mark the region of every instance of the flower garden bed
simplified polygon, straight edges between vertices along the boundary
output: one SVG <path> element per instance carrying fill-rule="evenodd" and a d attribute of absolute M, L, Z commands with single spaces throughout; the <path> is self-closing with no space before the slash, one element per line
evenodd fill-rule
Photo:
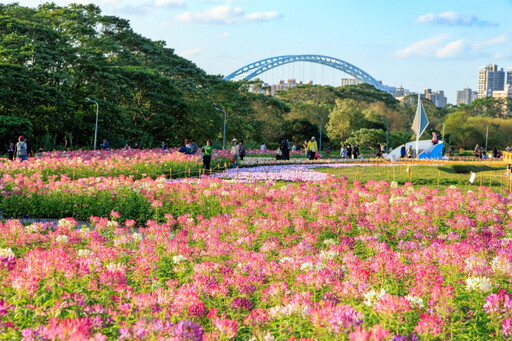
<path fill-rule="evenodd" d="M 135 180 L 124 178 L 41 181 L 19 175 L 7 181 L 10 193 L 3 192 L 3 197 L 39 197 L 37 204 L 60 193 L 63 201 L 89 197 L 113 202 L 114 212 L 101 211 L 100 217 L 91 217 L 93 228 L 75 229 L 73 219 L 62 220 L 56 228 L 43 224 L 23 225 L 14 219 L 0 224 L 0 331 L 4 339 L 47 340 L 64 339 L 85 340 L 126 339 L 227 340 L 232 338 L 261 340 L 302 339 L 338 340 L 493 339 L 503 339 L 512 336 L 512 248 L 511 197 L 499 195 L 483 187 L 473 193 L 456 189 L 414 189 L 409 185 L 391 188 L 388 183 L 369 181 L 363 186 L 332 178 L 317 182 L 283 186 L 279 189 L 269 182 L 250 186 L 213 179 L 203 179 L 192 182 L 166 182 L 163 178 Z M 134 220 L 137 212 L 149 212 L 142 226 Z M 127 209 L 131 200 L 141 211 Z M 132 198 L 125 191 L 138 195 Z"/>

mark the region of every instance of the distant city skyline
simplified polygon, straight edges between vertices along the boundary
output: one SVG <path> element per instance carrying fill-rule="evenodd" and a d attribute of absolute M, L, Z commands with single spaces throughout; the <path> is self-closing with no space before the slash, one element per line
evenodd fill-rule
<path fill-rule="evenodd" d="M 208 73 L 226 75 L 244 65 L 267 57 L 290 54 L 320 54 L 339 58 L 362 69 L 386 85 L 405 88 L 420 93 L 426 88 L 443 90 L 449 103 L 456 104 L 456 92 L 465 88 L 478 89 L 478 73 L 480 68 L 495 63 L 505 69 L 512 67 L 512 23 L 510 19 L 512 0 L 497 0 L 487 7 L 481 1 L 451 2 L 436 0 L 421 2 L 402 0 L 388 2 L 377 0 L 361 2 L 351 1 L 302 1 L 282 0 L 278 2 L 267 0 L 65 0 L 53 0 L 58 6 L 73 3 L 93 3 L 100 6 L 104 14 L 129 19 L 134 31 L 155 40 L 162 40 L 179 55 L 191 60 Z M 323 70 L 315 73 L 315 78 L 289 74 L 280 79 L 294 78 L 301 81 L 313 80 L 315 84 L 322 83 Z M 2 4 L 17 2 L 21 5 L 34 7 L 44 2 L 39 0 L 0 0 Z M 323 83 L 338 85 L 341 78 L 351 78 L 332 74 Z"/>

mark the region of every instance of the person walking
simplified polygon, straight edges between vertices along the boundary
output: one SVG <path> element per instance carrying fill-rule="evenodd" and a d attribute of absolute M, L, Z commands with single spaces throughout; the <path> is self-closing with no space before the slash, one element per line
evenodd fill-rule
<path fill-rule="evenodd" d="M 206 145 L 202 147 L 201 152 L 202 152 L 203 164 L 203 168 L 205 172 L 211 169 L 211 158 L 213 151 L 211 140 L 206 140 Z M 211 176 L 211 172 L 210 170 L 210 174 Z"/>
<path fill-rule="evenodd" d="M 11 140 L 7 148 L 8 156 L 9 160 L 14 160 L 14 156 L 15 146 L 13 142 Z"/>
<path fill-rule="evenodd" d="M 260 147 L 260 151 L 267 151 L 267 148 L 264 142 L 263 142 Z"/>
<path fill-rule="evenodd" d="M 405 158 L 406 154 L 406 144 L 404 143 L 401 148 L 400 152 L 400 156 L 402 159 Z"/>
<path fill-rule="evenodd" d="M 22 162 L 27 160 L 28 151 L 27 149 L 27 145 L 25 141 L 23 136 L 19 136 L 19 138 L 15 148 L 15 153 L 16 157 L 20 158 Z"/>
<path fill-rule="evenodd" d="M 280 149 L 282 153 L 282 160 L 289 160 L 289 143 L 287 139 L 288 138 L 284 138 L 280 145 Z"/>
<path fill-rule="evenodd" d="M 340 154 L 341 158 L 345 159 L 347 156 L 347 150 L 345 146 L 346 145 L 342 145 L 341 147 Z"/>
<path fill-rule="evenodd" d="M 239 156 L 241 161 L 243 161 L 243 160 L 246 155 L 246 149 L 244 143 L 243 139 L 242 141 L 241 139 L 239 146 Z"/>
<path fill-rule="evenodd" d="M 305 153 L 306 158 L 308 158 L 309 160 L 310 154 L 309 156 L 310 152 L 308 150 L 308 142 L 309 141 L 305 140 L 303 146 Z"/>
<path fill-rule="evenodd" d="M 163 141 L 162 140 L 161 145 L 160 149 L 162 150 L 165 150 L 166 148 L 166 146 L 165 141 Z"/>
<path fill-rule="evenodd" d="M 493 150 L 493 158 L 497 158 L 498 156 L 498 151 L 496 147 L 494 147 Z"/>
<path fill-rule="evenodd" d="M 307 149 L 309 153 L 309 160 L 315 160 L 318 149 L 317 143 L 314 136 L 313 136 L 307 145 Z"/>
<path fill-rule="evenodd" d="M 231 156 L 231 160 L 230 160 L 233 164 L 233 168 L 239 167 L 238 166 L 238 159 L 240 150 L 240 146 L 238 144 L 237 138 L 232 140 L 233 145 L 230 152 Z"/>
<path fill-rule="evenodd" d="M 351 145 L 347 145 L 346 151 L 347 149 L 347 153 L 346 157 L 349 159 L 351 159 L 352 155 L 352 147 Z"/>
<path fill-rule="evenodd" d="M 353 148 L 353 155 L 354 157 L 352 158 L 357 159 L 359 156 L 359 147 L 358 145 L 354 145 Z"/>

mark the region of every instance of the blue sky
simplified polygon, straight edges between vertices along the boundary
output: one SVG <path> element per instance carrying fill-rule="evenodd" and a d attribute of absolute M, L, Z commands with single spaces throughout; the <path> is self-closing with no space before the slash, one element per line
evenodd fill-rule
<path fill-rule="evenodd" d="M 402 86 L 413 91 L 421 91 L 425 88 L 444 90 L 450 104 L 455 102 L 456 91 L 468 87 L 477 90 L 478 68 L 488 64 L 497 64 L 503 68 L 512 67 L 512 0 L 496 0 L 486 4 L 480 0 L 453 1 L 449 0 L 412 1 L 408 0 L 330 0 L 303 1 L 298 0 L 91 0 L 54 0 L 59 6 L 74 2 L 98 4 L 104 13 L 129 19 L 135 31 L 156 40 L 163 40 L 179 54 L 191 60 L 209 73 L 226 75 L 240 67 L 263 58 L 288 54 L 320 54 L 339 58 L 359 67 L 387 85 Z M 326 67 L 295 63 L 261 75 L 264 80 L 270 82 L 293 77 L 333 85 L 339 84 L 339 78 L 348 76 Z M 18 0 L 19 4 L 34 7 L 43 2 L 38 0 Z M 14 1 L 0 0 L 1 4 Z"/>

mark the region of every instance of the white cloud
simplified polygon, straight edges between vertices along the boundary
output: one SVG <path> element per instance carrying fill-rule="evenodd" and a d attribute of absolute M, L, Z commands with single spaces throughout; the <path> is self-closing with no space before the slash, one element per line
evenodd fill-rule
<path fill-rule="evenodd" d="M 179 9 L 187 7 L 184 0 L 69 0 L 69 3 L 75 3 L 79 2 L 82 3 L 87 4 L 92 2 L 110 9 L 120 13 L 139 14 L 145 14 L 156 10 L 169 9 Z"/>
<path fill-rule="evenodd" d="M 495 59 L 508 59 L 512 57 L 512 52 L 505 52 L 503 53 L 495 53 L 493 57 Z"/>
<path fill-rule="evenodd" d="M 415 21 L 418 23 L 431 24 L 435 24 L 453 26 L 478 26 L 482 27 L 487 26 L 499 26 L 499 24 L 487 21 L 481 20 L 474 16 L 462 13 L 452 12 L 442 12 L 444 13 L 436 14 L 430 13 L 419 16 Z"/>
<path fill-rule="evenodd" d="M 162 28 L 173 28 L 177 27 L 177 24 L 174 23 L 169 21 L 165 21 L 159 24 L 161 25 L 158 25 Z"/>
<path fill-rule="evenodd" d="M 442 35 L 436 36 L 431 38 L 413 43 L 404 49 L 396 51 L 394 54 L 395 56 L 404 58 L 411 57 L 430 57 L 435 54 L 435 52 L 444 41 L 445 41 L 447 37 L 446 33 Z"/>
<path fill-rule="evenodd" d="M 227 38 L 231 35 L 230 34 L 229 32 L 225 32 L 216 36 L 218 37 L 216 38 L 222 39 Z"/>
<path fill-rule="evenodd" d="M 448 34 L 443 34 L 428 39 L 415 42 L 403 49 L 394 52 L 394 56 L 403 58 L 416 57 L 443 59 L 482 56 L 490 56 L 489 47 L 492 47 L 507 43 L 509 39 L 506 33 L 499 36 L 483 41 L 468 41 L 461 39 L 450 41 L 447 39 L 449 38 Z M 496 53 L 500 58 L 504 58 L 504 54 Z"/>
<path fill-rule="evenodd" d="M 204 48 L 193 48 L 195 49 L 191 49 L 183 51 L 180 55 L 183 57 L 187 58 L 190 57 L 197 55 L 203 52 L 204 50 Z"/>
<path fill-rule="evenodd" d="M 468 44 L 466 43 L 461 39 L 448 43 L 446 46 L 437 49 L 436 54 L 436 58 L 440 59 L 453 58 L 454 58 L 460 55 L 468 49 Z"/>
<path fill-rule="evenodd" d="M 181 8 L 185 7 L 185 4 L 183 0 L 154 0 L 154 6 L 157 7 L 179 8 Z"/>
<path fill-rule="evenodd" d="M 191 13 L 193 12 L 185 12 L 175 17 L 174 19 L 179 22 L 189 22 L 212 23 L 228 24 L 241 23 L 261 22 L 278 19 L 281 15 L 275 11 L 245 13 L 241 7 L 233 7 L 229 4 L 216 6 L 203 12 Z"/>
<path fill-rule="evenodd" d="M 502 44 L 508 42 L 509 39 L 507 34 L 503 34 L 501 35 L 484 41 L 478 42 L 477 42 L 473 44 L 475 48 L 483 48 L 490 47 Z"/>

